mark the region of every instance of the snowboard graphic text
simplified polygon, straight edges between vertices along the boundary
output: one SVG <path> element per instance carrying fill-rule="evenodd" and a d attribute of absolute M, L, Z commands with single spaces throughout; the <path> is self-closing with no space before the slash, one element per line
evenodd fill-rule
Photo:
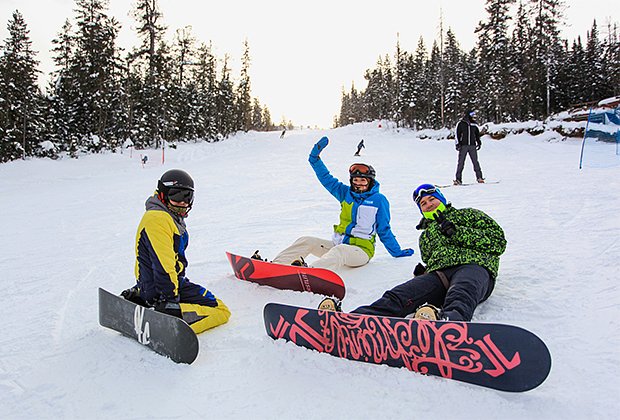
<path fill-rule="evenodd" d="M 360 361 L 380 363 L 390 359 L 400 358 L 408 369 L 423 373 L 429 373 L 428 365 L 436 365 L 442 377 L 451 378 L 454 370 L 458 370 L 473 373 L 483 371 L 494 378 L 521 364 L 518 351 L 510 359 L 497 348 L 489 334 L 485 335 L 482 340 L 474 340 L 468 334 L 468 323 L 452 323 L 436 324 L 429 322 L 417 322 L 405 319 L 393 324 L 381 324 L 377 318 L 371 317 L 348 316 L 344 313 L 324 321 L 322 331 L 316 331 L 302 319 L 309 311 L 301 309 L 297 312 L 293 326 L 281 316 L 279 322 L 272 330 L 273 335 L 279 338 L 287 336 L 297 344 L 298 338 L 302 338 L 320 352 L 325 352 Z M 370 350 L 372 360 L 362 356 Z M 390 340 L 397 335 L 401 341 Z M 483 360 L 489 361 L 490 365 L 484 366 Z"/>
<path fill-rule="evenodd" d="M 150 343 L 150 327 L 148 322 L 144 322 L 144 330 L 142 326 L 144 318 L 144 312 L 146 308 L 138 305 L 136 305 L 134 312 L 134 328 L 137 335 L 137 339 L 139 343 L 145 345 Z"/>

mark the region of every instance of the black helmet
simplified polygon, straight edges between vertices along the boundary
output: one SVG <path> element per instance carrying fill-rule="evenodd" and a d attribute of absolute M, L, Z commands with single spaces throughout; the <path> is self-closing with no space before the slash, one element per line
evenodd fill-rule
<path fill-rule="evenodd" d="M 188 173 L 179 169 L 173 169 L 164 173 L 159 180 L 157 190 L 158 196 L 162 202 L 168 206 L 169 210 L 183 217 L 187 215 L 192 206 L 194 197 L 194 181 Z M 184 202 L 190 205 L 187 207 L 173 206 L 169 200 L 177 202 Z"/>
<path fill-rule="evenodd" d="M 368 192 L 374 185 L 376 173 L 373 167 L 370 165 L 362 163 L 354 163 L 349 167 L 351 189 L 355 192 L 360 192 L 356 191 L 352 181 L 354 177 L 360 177 L 369 179 Z"/>

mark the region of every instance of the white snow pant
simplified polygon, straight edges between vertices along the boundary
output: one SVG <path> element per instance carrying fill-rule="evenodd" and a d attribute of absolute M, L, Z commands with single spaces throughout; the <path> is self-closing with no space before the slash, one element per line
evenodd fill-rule
<path fill-rule="evenodd" d="M 274 258 L 273 263 L 288 265 L 301 257 L 305 258 L 311 254 L 320 258 L 311 264 L 311 267 L 328 269 L 334 271 L 343 266 L 354 267 L 362 266 L 368 263 L 370 258 L 364 250 L 356 246 L 345 244 L 334 245 L 332 241 L 314 237 L 306 236 L 299 238 L 290 246 L 282 251 Z"/>

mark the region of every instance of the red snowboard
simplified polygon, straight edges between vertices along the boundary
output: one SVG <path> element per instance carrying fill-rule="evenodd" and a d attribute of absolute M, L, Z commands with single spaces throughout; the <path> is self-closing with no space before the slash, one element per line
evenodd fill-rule
<path fill-rule="evenodd" d="M 284 265 L 272 263 L 235 255 L 227 252 L 227 256 L 236 277 L 242 280 L 250 281 L 261 285 L 265 285 L 280 289 L 310 292 L 327 296 L 333 296 L 340 299 L 344 298 L 345 294 L 345 286 L 342 279 L 335 273 L 326 269 Z"/>

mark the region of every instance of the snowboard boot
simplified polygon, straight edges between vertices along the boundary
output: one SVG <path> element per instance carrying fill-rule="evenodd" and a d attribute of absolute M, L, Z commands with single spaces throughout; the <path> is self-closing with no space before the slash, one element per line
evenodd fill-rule
<path fill-rule="evenodd" d="M 262 258 L 259 253 L 259 250 L 256 250 L 254 254 L 249 258 L 254 259 L 261 261 L 267 261 L 267 260 Z"/>
<path fill-rule="evenodd" d="M 484 178 L 478 178 L 477 181 L 479 183 L 485 183 L 485 182 Z"/>
<path fill-rule="evenodd" d="M 321 301 L 318 307 L 318 310 L 331 311 L 338 312 L 342 312 L 341 307 L 342 304 L 340 300 L 336 298 L 332 298 L 328 297 Z"/>
<path fill-rule="evenodd" d="M 293 266 L 297 266 L 308 267 L 307 263 L 304 261 L 303 257 L 300 256 L 300 258 L 295 260 L 290 264 Z"/>
<path fill-rule="evenodd" d="M 425 303 L 417 309 L 413 318 L 419 320 L 424 320 L 435 321 L 441 319 L 440 314 L 440 309 L 431 304 Z"/>
<path fill-rule="evenodd" d="M 458 185 L 462 185 L 462 181 L 460 180 L 454 180 L 453 183 L 453 185 L 458 186 Z"/>
<path fill-rule="evenodd" d="M 146 302 L 140 296 L 140 292 L 138 286 L 134 286 L 121 292 L 121 295 L 124 299 L 134 303 L 138 305 L 145 306 L 146 306 Z"/>

